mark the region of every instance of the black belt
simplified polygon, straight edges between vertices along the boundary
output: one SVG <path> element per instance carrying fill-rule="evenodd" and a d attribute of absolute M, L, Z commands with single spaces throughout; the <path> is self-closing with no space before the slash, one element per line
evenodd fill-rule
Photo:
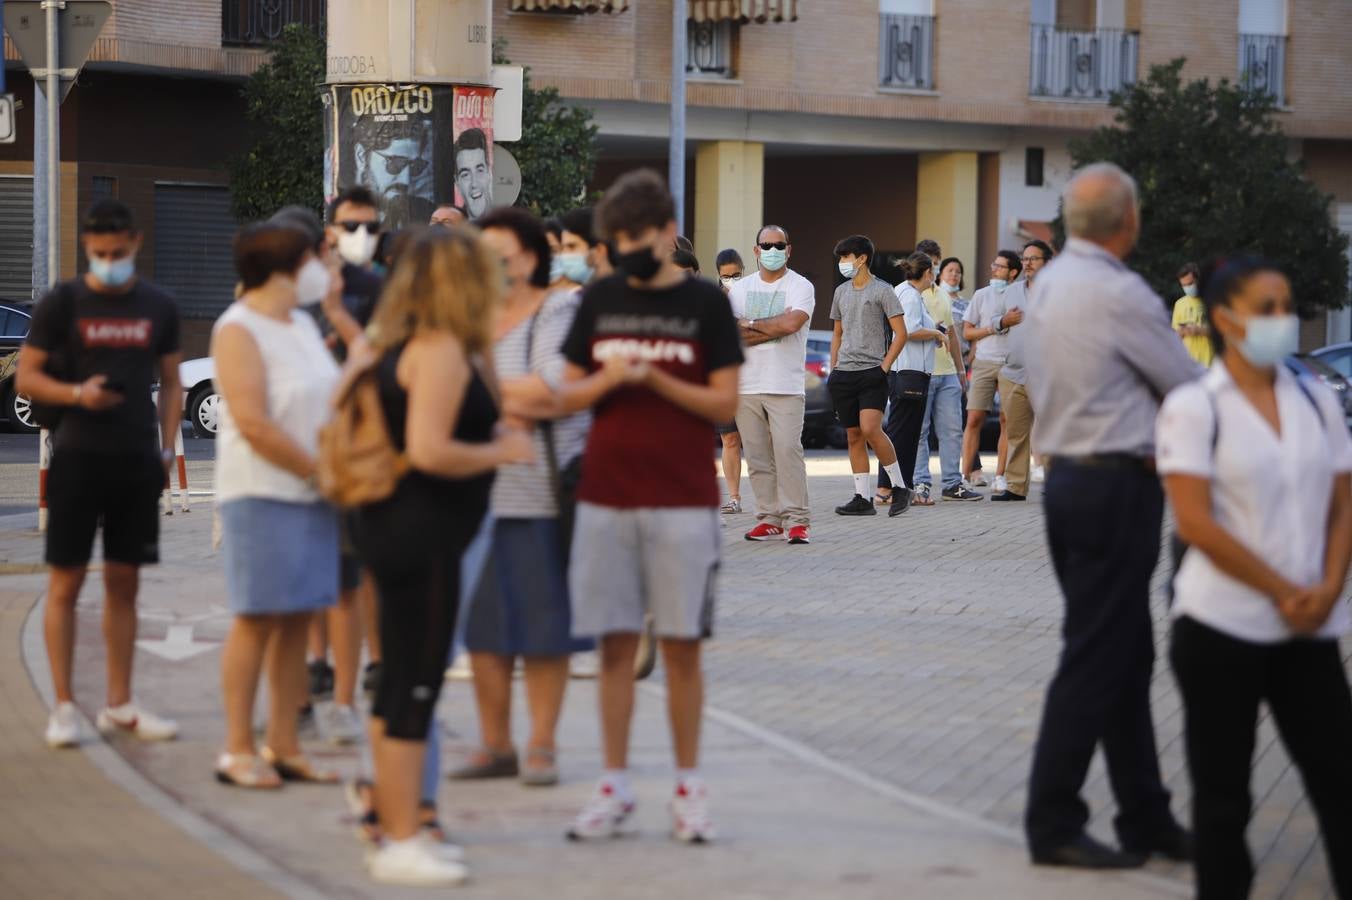
<path fill-rule="evenodd" d="M 1127 469 L 1155 473 L 1155 458 L 1125 453 L 1105 453 L 1080 456 L 1053 456 L 1050 461 L 1052 468 L 1061 465 L 1122 470 Z"/>

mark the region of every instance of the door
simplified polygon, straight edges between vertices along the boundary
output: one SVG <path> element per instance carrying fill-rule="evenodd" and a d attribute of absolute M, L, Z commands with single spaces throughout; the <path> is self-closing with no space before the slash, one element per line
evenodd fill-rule
<path fill-rule="evenodd" d="M 32 286 L 33 251 L 33 182 L 31 176 L 0 176 L 0 301 L 27 302 L 33 299 Z"/>
<path fill-rule="evenodd" d="M 201 185 L 155 184 L 154 281 L 176 297 L 183 317 L 215 319 L 233 300 L 236 277 L 233 266 L 232 245 L 237 226 L 231 211 L 229 190 L 223 187 Z"/>

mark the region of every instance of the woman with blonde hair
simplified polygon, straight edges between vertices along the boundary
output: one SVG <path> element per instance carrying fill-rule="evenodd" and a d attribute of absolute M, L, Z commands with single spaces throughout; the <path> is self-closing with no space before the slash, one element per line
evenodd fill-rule
<path fill-rule="evenodd" d="M 467 227 L 428 231 L 414 238 L 403 254 L 384 293 L 372 327 L 381 400 L 392 444 L 407 457 L 409 468 L 390 498 L 357 509 L 354 536 L 359 552 L 372 571 L 379 596 L 383 670 L 372 708 L 371 733 L 375 767 L 375 802 L 384 842 L 370 858 L 371 875 L 380 882 L 419 885 L 459 884 L 468 876 L 455 845 L 435 845 L 419 836 L 418 804 L 426 737 L 440 691 L 457 613 L 461 559 L 486 513 L 494 471 L 499 465 L 531 462 L 534 448 L 527 433 L 498 426 L 498 403 L 490 353 L 503 279 L 500 262 L 483 244 L 476 231 Z"/>

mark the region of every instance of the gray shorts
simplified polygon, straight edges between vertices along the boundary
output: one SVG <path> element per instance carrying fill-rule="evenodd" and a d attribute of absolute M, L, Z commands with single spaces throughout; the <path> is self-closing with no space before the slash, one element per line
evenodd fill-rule
<path fill-rule="evenodd" d="M 569 576 L 572 605 L 572 632 L 575 637 L 599 637 L 610 633 L 641 632 L 645 614 L 653 615 L 655 636 L 676 639 L 695 639 L 711 637 L 716 576 L 719 565 L 721 533 L 717 508 L 672 507 L 621 509 L 579 502 L 577 506 Z"/>

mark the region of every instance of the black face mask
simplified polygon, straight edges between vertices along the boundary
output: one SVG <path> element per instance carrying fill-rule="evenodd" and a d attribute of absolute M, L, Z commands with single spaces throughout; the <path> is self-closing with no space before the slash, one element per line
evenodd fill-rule
<path fill-rule="evenodd" d="M 653 256 L 652 247 L 644 247 L 616 257 L 614 261 L 615 268 L 626 275 L 642 281 L 646 281 L 652 278 L 661 268 L 661 262 Z"/>

